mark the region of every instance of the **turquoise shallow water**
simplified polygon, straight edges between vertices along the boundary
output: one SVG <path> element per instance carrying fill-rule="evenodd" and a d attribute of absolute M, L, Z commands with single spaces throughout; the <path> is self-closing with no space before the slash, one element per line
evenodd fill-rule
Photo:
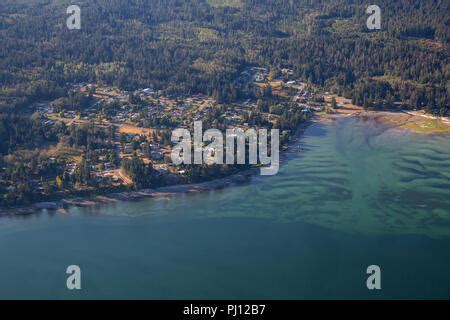
<path fill-rule="evenodd" d="M 71 208 L 69 218 L 45 213 L 27 218 L 0 220 L 0 298 L 64 298 L 211 299 L 327 299 L 360 298 L 367 299 L 450 298 L 450 140 L 448 136 L 426 136 L 390 129 L 370 119 L 348 118 L 326 124 L 314 124 L 283 159 L 280 173 L 273 177 L 254 177 L 247 183 L 214 191 L 91 208 Z M 82 290 L 78 292 L 67 291 L 65 268 L 73 263 L 82 268 Z M 372 264 L 380 265 L 382 272 L 382 290 L 375 292 L 366 289 L 366 267 Z"/>

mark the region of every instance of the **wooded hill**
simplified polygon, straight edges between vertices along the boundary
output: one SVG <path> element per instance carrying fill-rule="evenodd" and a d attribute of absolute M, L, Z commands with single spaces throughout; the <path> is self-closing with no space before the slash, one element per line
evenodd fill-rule
<path fill-rule="evenodd" d="M 368 1 L 358 0 L 103 0 L 75 1 L 81 8 L 82 30 L 68 30 L 66 26 L 66 9 L 70 1 L 56 0 L 2 0 L 0 4 L 0 108 L 19 108 L 37 100 L 68 95 L 69 83 L 84 82 L 105 83 L 129 90 L 152 86 L 169 94 L 181 95 L 202 92 L 215 97 L 220 101 L 230 101 L 240 97 L 251 95 L 251 88 L 239 86 L 233 80 L 248 65 L 267 66 L 275 70 L 281 67 L 292 67 L 298 77 L 354 98 L 355 102 L 369 106 L 391 105 L 393 101 L 404 101 L 415 107 L 424 107 L 436 110 L 448 107 L 448 101 L 450 67 L 448 62 L 450 12 L 448 0 L 377 0 L 382 12 L 382 30 L 370 31 L 366 26 Z"/>

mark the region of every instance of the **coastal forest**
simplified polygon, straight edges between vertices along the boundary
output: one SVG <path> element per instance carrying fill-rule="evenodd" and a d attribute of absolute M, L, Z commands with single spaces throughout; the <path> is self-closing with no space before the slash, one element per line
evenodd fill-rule
<path fill-rule="evenodd" d="M 92 159 L 94 150 L 103 149 L 109 162 L 117 162 L 113 141 L 116 133 L 89 125 L 75 127 L 42 119 L 30 106 L 43 101 L 61 99 L 80 109 L 94 107 L 93 99 L 73 91 L 74 84 L 87 83 L 115 87 L 129 92 L 148 87 L 168 97 L 179 97 L 202 94 L 224 104 L 246 99 L 263 99 L 252 84 L 238 80 L 242 72 L 251 67 L 268 68 L 270 78 L 277 78 L 280 69 L 291 69 L 294 77 L 350 99 L 367 109 L 417 108 L 438 114 L 449 113 L 450 69 L 449 59 L 450 33 L 450 3 L 445 0 L 380 0 L 376 3 L 381 9 L 381 30 L 368 30 L 366 22 L 369 17 L 365 10 L 371 3 L 361 0 L 132 0 L 1 0 L 0 5 L 0 163 L 0 205 L 14 205 L 36 200 L 29 179 L 40 180 L 44 194 L 51 194 L 51 188 L 64 189 L 64 184 L 80 185 L 90 183 L 91 167 L 86 159 Z M 53 145 L 83 147 L 85 151 L 73 176 L 67 177 L 56 159 L 43 152 Z M 137 158 L 123 162 L 124 169 L 141 188 L 152 184 L 144 176 L 152 177 L 156 172 Z M 67 6 L 75 4 L 81 8 L 81 30 L 69 30 L 66 25 Z M 281 128 L 295 129 L 301 116 L 292 112 L 281 112 Z M 197 168 L 186 168 L 195 181 Z M 58 174 L 55 184 L 47 185 L 46 177 L 53 179 Z"/>
<path fill-rule="evenodd" d="M 380 0 L 382 24 L 380 30 L 369 30 L 366 26 L 368 3 L 361 0 L 192 0 L 113 0 L 75 1 L 81 8 L 82 30 L 69 30 L 66 26 L 68 1 L 32 0 L 2 0 L 0 6 L 0 108 L 18 110 L 34 101 L 68 95 L 68 83 L 81 82 L 100 82 L 130 90 L 150 86 L 169 94 L 179 95 L 200 92 L 213 96 L 221 101 L 229 101 L 251 94 L 251 88 L 241 86 L 233 80 L 246 65 L 268 66 L 275 68 L 281 66 L 291 67 L 298 76 L 307 81 L 338 91 L 360 103 L 373 104 L 380 100 L 400 101 L 411 106 L 434 109 L 448 107 L 448 98 L 450 67 L 448 62 L 450 11 L 448 0 Z"/>

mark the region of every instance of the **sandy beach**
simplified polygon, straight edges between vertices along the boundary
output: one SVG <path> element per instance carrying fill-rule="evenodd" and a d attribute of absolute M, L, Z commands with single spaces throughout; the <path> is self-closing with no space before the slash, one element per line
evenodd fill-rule
<path fill-rule="evenodd" d="M 349 99 L 335 96 L 336 100 L 339 105 L 339 107 L 335 109 L 333 113 L 318 112 L 314 117 L 313 121 L 318 122 L 328 122 L 340 118 L 350 116 L 369 116 L 389 126 L 407 130 L 416 133 L 427 134 L 450 133 L 450 117 L 441 117 L 430 115 L 421 110 L 411 111 L 407 110 L 391 111 L 368 111 L 361 107 L 352 104 Z M 327 101 L 331 100 L 331 96 L 329 96 Z"/>

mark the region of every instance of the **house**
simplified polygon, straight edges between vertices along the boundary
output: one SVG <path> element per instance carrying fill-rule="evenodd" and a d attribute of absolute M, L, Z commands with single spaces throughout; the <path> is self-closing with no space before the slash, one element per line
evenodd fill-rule
<path fill-rule="evenodd" d="M 115 166 L 110 162 L 108 162 L 104 164 L 106 170 L 109 170 L 113 168 Z"/>
<path fill-rule="evenodd" d="M 153 95 L 155 93 L 153 89 L 149 88 L 146 88 L 142 90 L 143 94 L 147 96 Z"/>
<path fill-rule="evenodd" d="M 294 73 L 294 71 L 292 69 L 284 68 L 280 71 L 284 74 L 287 75 L 293 75 Z"/>
<path fill-rule="evenodd" d="M 125 154 L 129 154 L 133 152 L 134 150 L 134 145 L 133 143 L 129 143 L 125 145 L 123 151 Z"/>
<path fill-rule="evenodd" d="M 258 72 L 255 76 L 254 78 L 256 82 L 261 82 L 265 80 L 265 76 L 262 72 Z"/>
<path fill-rule="evenodd" d="M 305 107 L 302 111 L 302 112 L 307 114 L 311 113 L 311 111 L 310 107 Z"/>
<path fill-rule="evenodd" d="M 158 151 L 152 151 L 151 154 L 151 158 L 154 160 L 160 160 L 164 159 L 164 154 L 162 152 Z"/>
<path fill-rule="evenodd" d="M 162 174 L 167 172 L 167 170 L 166 166 L 162 165 L 156 165 L 152 167 L 157 171 Z"/>
<path fill-rule="evenodd" d="M 309 91 L 306 91 L 303 95 L 303 97 L 307 99 L 312 98 L 313 94 Z"/>

